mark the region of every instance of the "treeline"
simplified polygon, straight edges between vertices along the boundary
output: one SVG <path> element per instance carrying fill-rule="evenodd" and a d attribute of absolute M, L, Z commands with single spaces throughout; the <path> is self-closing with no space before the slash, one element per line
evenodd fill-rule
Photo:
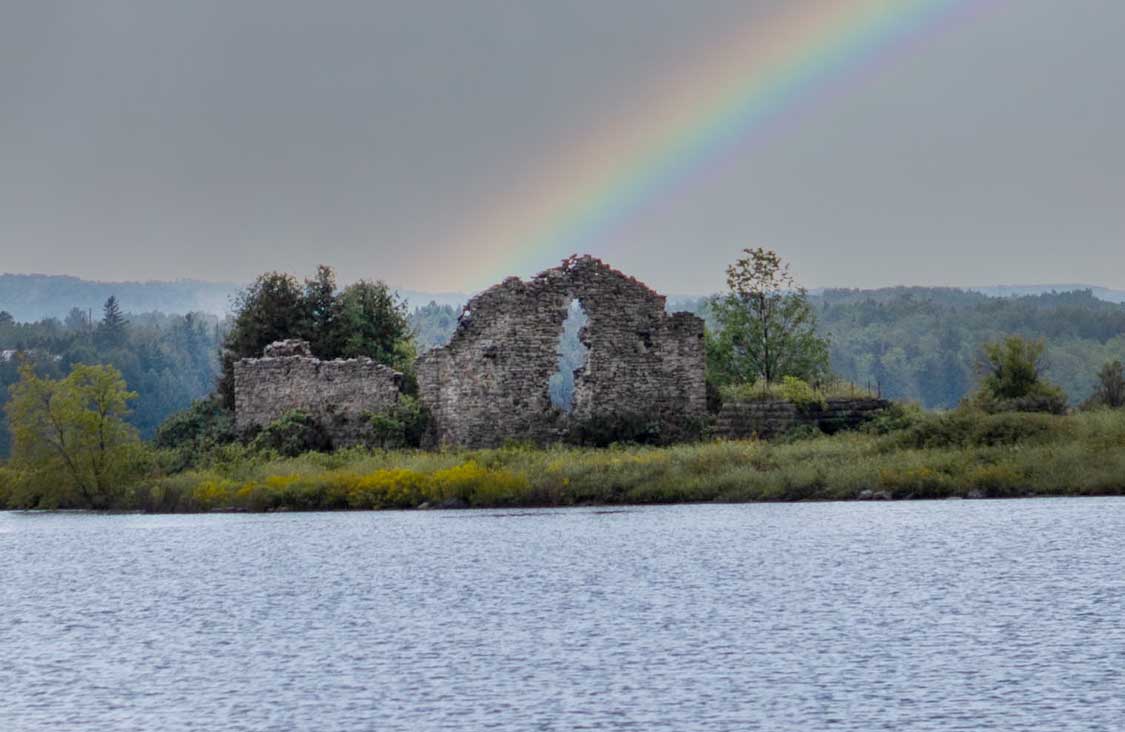
<path fill-rule="evenodd" d="M 217 391 L 229 410 L 232 363 L 236 358 L 260 355 L 264 346 L 276 339 L 295 337 L 310 339 L 315 354 L 322 358 L 369 356 L 409 373 L 414 355 L 405 305 L 386 284 L 362 281 L 338 290 L 331 269 L 324 267 L 303 283 L 287 275 L 267 272 L 234 300 L 236 315 L 222 320 L 208 314 L 171 315 L 157 312 L 123 314 L 116 296 L 111 296 L 97 309 L 73 306 L 65 317 L 22 322 L 9 311 L 0 309 L 0 411 L 10 398 L 10 387 L 20 381 L 19 364 L 29 361 L 42 379 L 62 379 L 78 364 L 113 366 L 123 375 L 127 389 L 138 396 L 129 402 L 127 420 L 144 439 L 152 439 L 163 422 Z M 432 346 L 434 338 L 446 339 L 456 323 L 457 310 L 446 306 L 433 305 L 418 310 L 428 316 L 412 318 L 412 323 L 441 322 L 441 336 L 419 332 L 416 341 Z M 29 287 L 28 298 L 63 296 L 54 289 L 73 278 L 4 277 Z M 11 439 L 8 419 L 0 419 L 0 459 L 11 454 Z M 49 285 L 49 292 L 36 294 L 32 284 Z M 197 411 L 208 412 L 206 403 L 197 405 Z"/>
<path fill-rule="evenodd" d="M 218 373 L 218 346 L 223 336 L 225 326 L 213 316 L 196 313 L 181 316 L 156 313 L 123 315 L 115 297 L 110 297 L 100 312 L 74 308 L 64 320 L 52 318 L 29 323 L 18 323 L 8 312 L 0 312 L 0 408 L 9 399 L 9 387 L 19 381 L 20 361 L 29 360 L 43 378 L 63 378 L 78 364 L 108 364 L 120 371 L 130 390 L 138 393 L 127 418 L 143 437 L 151 437 L 162 421 L 213 390 Z M 8 455 L 10 450 L 9 420 L 3 418 L 0 422 L 0 457 Z"/>
<path fill-rule="evenodd" d="M 411 357 L 402 301 L 381 283 L 364 283 L 336 293 L 326 270 L 305 282 L 273 280 L 257 282 L 260 310 L 229 336 L 229 325 L 207 315 L 129 314 L 120 332 L 100 326 L 107 313 L 74 307 L 65 318 L 23 323 L 0 311 L 0 406 L 8 397 L 8 387 L 18 380 L 18 359 L 30 358 L 45 379 L 65 376 L 74 364 L 109 364 L 119 369 L 138 398 L 131 405 L 130 422 L 148 439 L 163 420 L 213 391 L 222 368 L 218 356 L 224 339 L 237 355 L 255 355 L 272 337 L 307 331 L 323 356 L 370 354 L 404 368 Z M 840 378 L 880 391 L 887 398 L 917 402 L 927 408 L 953 408 L 977 385 L 984 344 L 1012 335 L 1045 340 L 1045 376 L 1063 388 L 1072 406 L 1080 404 L 1095 390 L 1099 369 L 1107 362 L 1125 359 L 1125 305 L 1107 302 L 1085 291 L 1002 298 L 952 288 L 890 288 L 878 290 L 829 290 L 809 297 L 817 316 L 818 333 L 829 338 L 831 370 Z M 447 343 L 456 327 L 459 308 L 431 302 L 408 313 L 408 327 L 418 352 Z M 569 371 L 583 361 L 575 327 L 568 327 L 559 344 L 562 367 L 550 383 L 552 398 L 559 406 L 568 403 L 573 386 Z M 679 300 L 671 307 L 699 313 L 714 331 L 716 323 L 705 299 Z M 7 420 L 0 420 L 0 457 L 9 453 Z M 395 327 L 383 330 L 373 325 L 388 323 Z"/>
<path fill-rule="evenodd" d="M 1095 391 L 1098 371 L 1107 362 L 1125 359 L 1125 305 L 1097 299 L 1090 290 L 1012 297 L 996 297 L 954 288 L 897 287 L 874 290 L 831 289 L 809 297 L 816 310 L 818 332 L 829 340 L 831 370 L 839 377 L 879 391 L 886 398 L 916 402 L 931 410 L 957 407 L 979 381 L 984 345 L 1014 335 L 1045 342 L 1044 375 L 1063 388 L 1071 405 L 1079 405 Z M 716 326 L 705 299 L 677 303 L 707 320 L 709 329 Z"/>
<path fill-rule="evenodd" d="M 1072 406 L 1085 401 L 1095 390 L 1099 369 L 1107 362 L 1125 359 L 1125 306 L 1097 299 L 1090 291 L 1058 293 L 1010 298 L 996 298 L 959 291 L 906 288 L 868 293 L 832 290 L 815 298 L 821 331 L 829 337 L 831 364 L 835 373 L 859 383 L 870 383 L 891 399 L 915 401 L 928 408 L 954 408 L 977 382 L 984 344 L 1015 335 L 1045 342 L 1043 362 L 1045 376 L 1063 388 Z"/>

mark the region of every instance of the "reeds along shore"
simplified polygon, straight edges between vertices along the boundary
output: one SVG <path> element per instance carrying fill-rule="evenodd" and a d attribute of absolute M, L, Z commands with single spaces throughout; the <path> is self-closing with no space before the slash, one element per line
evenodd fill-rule
<path fill-rule="evenodd" d="M 509 447 L 491 450 L 434 452 L 349 450 L 330 454 L 310 453 L 288 460 L 234 446 L 215 449 L 196 469 L 146 480 L 124 492 L 118 508 L 154 512 L 391 509 L 709 502 L 1006 497 L 1037 495 L 1112 495 L 1125 493 L 1125 410 L 1104 410 L 1067 416 L 1016 413 L 992 415 L 967 411 L 928 415 L 900 408 L 861 431 L 828 436 L 795 436 L 779 441 L 716 441 L 667 447 L 619 446 L 606 449 Z"/>

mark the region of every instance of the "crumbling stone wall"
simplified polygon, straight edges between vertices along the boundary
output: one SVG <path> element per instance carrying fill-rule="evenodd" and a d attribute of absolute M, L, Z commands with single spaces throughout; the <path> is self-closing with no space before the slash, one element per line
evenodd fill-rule
<path fill-rule="evenodd" d="M 656 423 L 662 436 L 672 439 L 702 421 L 706 413 L 704 331 L 702 319 L 687 313 L 666 314 L 664 297 L 595 258 L 575 256 L 527 281 L 512 277 L 474 297 L 465 308 L 450 344 L 423 354 L 416 366 L 420 399 L 431 415 L 435 443 L 473 447 L 496 446 L 510 439 L 546 443 L 561 439 L 573 426 L 594 420 L 642 417 Z M 574 410 L 568 416 L 549 402 L 548 381 L 557 368 L 559 338 L 571 300 L 578 299 L 589 318 L 579 337 L 588 350 L 586 365 L 575 372 Z"/>
<path fill-rule="evenodd" d="M 880 399 L 866 398 L 833 398 L 826 400 L 826 406 L 800 407 L 786 400 L 736 401 L 724 403 L 719 414 L 713 431 L 715 436 L 727 439 L 745 439 L 757 436 L 764 439 L 781 436 L 799 426 L 812 425 L 829 434 L 848 429 L 853 429 L 876 416 L 889 406 L 889 402 Z"/>
<path fill-rule="evenodd" d="M 266 426 L 293 410 L 303 411 L 318 421 L 331 439 L 335 448 L 364 443 L 368 428 L 367 416 L 374 412 L 386 411 L 394 407 L 399 399 L 402 374 L 368 358 L 322 361 L 313 357 L 306 341 L 289 340 L 267 345 L 262 358 L 238 360 L 234 369 L 235 411 L 236 428 L 241 432 Z"/>

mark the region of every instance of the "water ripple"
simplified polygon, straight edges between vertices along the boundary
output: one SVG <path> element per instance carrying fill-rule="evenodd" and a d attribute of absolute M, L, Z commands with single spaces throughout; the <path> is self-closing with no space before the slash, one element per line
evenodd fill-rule
<path fill-rule="evenodd" d="M 657 507 L 612 512 L 589 509 L 500 512 L 164 516 L 0 514 L 0 730 L 572 730 L 1110 730 L 1125 720 L 1125 576 L 1120 571 L 1125 499 Z"/>

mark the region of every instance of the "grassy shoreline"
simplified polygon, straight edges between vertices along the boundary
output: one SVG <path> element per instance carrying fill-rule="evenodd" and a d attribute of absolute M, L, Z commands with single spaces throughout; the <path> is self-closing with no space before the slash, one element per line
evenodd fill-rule
<path fill-rule="evenodd" d="M 163 513 L 220 511 L 353 510 L 465 507 L 489 508 L 820 500 L 874 500 L 1081 495 L 1125 495 L 1125 410 L 1103 410 L 1066 416 L 1014 413 L 993 415 L 964 411 L 939 414 L 901 413 L 863 431 L 769 442 L 756 440 L 703 442 L 664 447 L 618 446 L 603 449 L 567 447 L 536 448 L 517 446 L 486 450 L 415 451 L 350 450 L 285 458 L 232 444 L 209 452 L 196 468 L 173 473 L 159 471 L 125 491 L 110 509 Z M 19 496 L 0 474 L 0 508 L 52 507 L 26 495 Z"/>
<path fill-rule="evenodd" d="M 350 450 L 331 454 L 310 453 L 295 458 L 251 457 L 238 448 L 215 456 L 208 466 L 147 482 L 131 492 L 130 507 L 153 512 L 248 510 L 398 509 L 463 506 L 484 508 L 768 501 L 839 500 L 1125 494 L 1125 412 L 1101 411 L 1075 415 L 951 413 L 915 416 L 897 424 L 873 425 L 873 430 L 787 441 L 715 441 L 664 447 L 621 446 L 604 449 L 563 447 L 541 449 L 518 446 L 489 450 L 431 452 Z"/>

